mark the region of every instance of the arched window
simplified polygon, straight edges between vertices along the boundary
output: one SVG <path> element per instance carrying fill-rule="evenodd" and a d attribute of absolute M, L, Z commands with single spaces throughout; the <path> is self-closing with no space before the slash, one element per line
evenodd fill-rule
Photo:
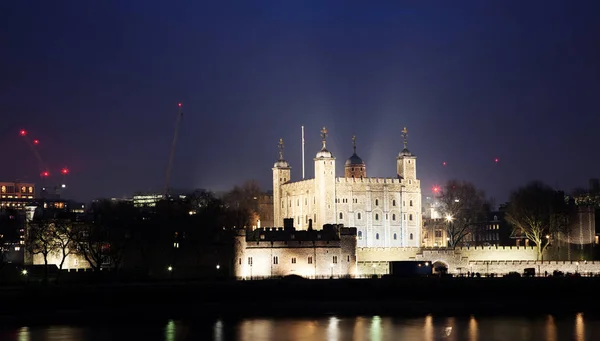
<path fill-rule="evenodd" d="M 393 235 L 393 239 L 396 240 L 397 239 L 397 235 L 395 232 Z"/>
<path fill-rule="evenodd" d="M 379 203 L 378 199 L 375 199 L 375 206 L 378 206 Z"/>
<path fill-rule="evenodd" d="M 358 237 L 358 239 L 362 239 L 362 231 L 358 231 L 357 235 Z"/>
<path fill-rule="evenodd" d="M 411 214 L 409 214 L 409 220 L 412 221 L 413 219 L 413 215 Z"/>
<path fill-rule="evenodd" d="M 359 213 L 361 212 L 357 213 L 357 217 L 359 221 L 361 218 L 361 213 Z"/>
<path fill-rule="evenodd" d="M 396 220 L 396 215 L 394 214 L 392 214 L 392 220 L 396 221 L 394 220 Z"/>
<path fill-rule="evenodd" d="M 379 240 L 379 233 L 376 233 L 376 239 Z"/>
<path fill-rule="evenodd" d="M 396 206 L 396 200 L 393 200 L 392 202 L 392 206 Z"/>
<path fill-rule="evenodd" d="M 499 220 L 498 219 L 497 215 L 494 215 L 493 220 L 495 221 Z"/>
<path fill-rule="evenodd" d="M 375 214 L 375 220 L 379 220 L 379 215 L 377 214 Z"/>
<path fill-rule="evenodd" d="M 413 235 L 414 234 L 410 233 L 409 238 L 411 240 L 413 240 Z"/>
<path fill-rule="evenodd" d="M 412 208 L 413 204 L 413 200 L 410 200 L 409 202 L 409 206 L 411 206 Z"/>
<path fill-rule="evenodd" d="M 341 211 L 339 214 L 339 219 L 343 219 L 343 214 Z"/>

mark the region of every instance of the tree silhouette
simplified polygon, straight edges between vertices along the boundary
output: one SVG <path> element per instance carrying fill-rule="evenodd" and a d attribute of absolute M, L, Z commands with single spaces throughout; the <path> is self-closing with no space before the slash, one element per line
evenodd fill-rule
<path fill-rule="evenodd" d="M 55 228 L 53 220 L 44 218 L 38 218 L 28 224 L 26 231 L 25 244 L 25 248 L 32 256 L 39 255 L 43 256 L 44 266 L 44 281 L 47 282 L 48 278 L 48 258 L 51 253 L 57 251 L 58 247 L 55 238 Z"/>
<path fill-rule="evenodd" d="M 490 210 L 490 203 L 486 200 L 485 193 L 475 187 L 472 183 L 455 180 L 451 180 L 443 188 L 439 196 L 439 208 L 442 218 L 446 220 L 446 230 L 448 237 L 448 247 L 455 247 L 459 245 L 468 234 L 476 233 L 487 224 L 487 215 Z"/>
<path fill-rule="evenodd" d="M 541 182 L 535 181 L 517 189 L 511 193 L 510 200 L 507 209 L 506 220 L 512 225 L 514 230 L 513 234 L 524 236 L 535 244 L 537 248 L 537 259 L 542 259 L 544 252 L 550 243 L 552 237 L 556 236 L 560 233 L 567 233 L 571 214 L 571 208 L 564 194 Z"/>

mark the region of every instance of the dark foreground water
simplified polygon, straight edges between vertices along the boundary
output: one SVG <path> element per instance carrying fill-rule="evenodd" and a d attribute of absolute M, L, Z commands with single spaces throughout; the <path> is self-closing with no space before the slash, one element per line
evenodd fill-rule
<path fill-rule="evenodd" d="M 44 325 L 43 322 L 28 326 L 2 328 L 0 332 L 0 341 L 110 341 L 151 341 L 155 340 L 174 341 L 192 340 L 281 341 L 368 341 L 432 341 L 436 340 L 473 341 L 519 341 L 600 340 L 600 318 L 588 317 L 581 314 L 563 316 L 503 317 L 444 317 L 400 318 L 373 316 L 351 317 L 287 318 L 256 318 L 232 320 L 190 321 L 135 321 L 135 316 L 131 317 L 132 321 L 104 323 L 99 319 L 92 324 L 65 325 Z"/>

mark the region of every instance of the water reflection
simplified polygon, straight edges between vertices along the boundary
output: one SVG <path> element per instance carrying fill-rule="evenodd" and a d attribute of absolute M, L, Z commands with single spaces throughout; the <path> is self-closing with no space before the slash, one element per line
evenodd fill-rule
<path fill-rule="evenodd" d="M 584 341 L 592 335 L 600 335 L 600 319 L 581 314 L 559 317 L 550 315 L 535 317 L 515 317 L 511 318 L 474 316 L 466 317 L 437 317 L 429 315 L 421 318 L 408 319 L 378 316 L 346 317 L 333 316 L 324 318 L 294 318 L 284 319 L 268 318 L 235 320 L 221 319 L 210 321 L 168 321 L 136 325 L 103 324 L 80 326 L 26 326 L 9 330 L 0 330 L 0 341 L 97 341 L 102 340 L 129 341 L 137 339 L 148 341 L 226 340 L 249 341 L 370 341 L 478 341 L 482 340 L 509 341 L 550 341 L 569 340 Z"/>
<path fill-rule="evenodd" d="M 553 315 L 548 315 L 546 321 L 545 329 L 546 337 L 546 341 L 558 341 L 557 334 L 557 330 Z"/>
<path fill-rule="evenodd" d="M 474 316 L 471 316 L 469 320 L 468 333 L 468 340 L 471 341 L 478 341 L 478 328 L 477 321 Z"/>
<path fill-rule="evenodd" d="M 18 341 L 30 341 L 29 327 L 23 327 L 21 328 L 20 328 L 17 335 L 18 335 Z"/>
<path fill-rule="evenodd" d="M 583 314 L 579 312 L 576 316 L 575 329 L 575 340 L 578 341 L 584 341 L 585 339 L 585 330 Z"/>

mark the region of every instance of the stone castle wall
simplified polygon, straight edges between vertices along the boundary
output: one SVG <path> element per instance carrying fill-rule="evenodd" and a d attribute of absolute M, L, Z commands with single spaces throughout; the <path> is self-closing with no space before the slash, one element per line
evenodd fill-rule
<path fill-rule="evenodd" d="M 556 270 L 566 272 L 583 272 L 600 273 L 600 262 L 587 261 L 583 260 L 575 261 L 537 261 L 537 251 L 535 247 L 519 247 L 515 246 L 497 247 L 460 247 L 453 249 L 438 248 L 432 249 L 408 248 L 357 248 L 357 255 L 358 260 L 357 269 L 358 275 L 381 274 L 387 274 L 389 270 L 389 262 L 396 261 L 422 261 L 431 262 L 434 266 L 441 265 L 447 267 L 449 273 L 455 274 L 471 272 L 504 274 L 515 271 L 521 273 L 526 268 L 535 268 L 538 273 L 551 273 Z M 549 253 L 553 250 L 548 250 L 544 257 L 549 258 Z"/>
<path fill-rule="evenodd" d="M 62 269 L 64 270 L 81 269 L 87 269 L 91 268 L 88 262 L 83 256 L 75 254 L 69 254 L 64 261 Z M 60 268 L 60 263 L 62 259 L 62 251 L 58 252 L 51 252 L 48 256 L 48 265 L 55 265 Z M 33 265 L 44 265 L 44 256 L 40 254 L 36 254 L 31 257 Z"/>

